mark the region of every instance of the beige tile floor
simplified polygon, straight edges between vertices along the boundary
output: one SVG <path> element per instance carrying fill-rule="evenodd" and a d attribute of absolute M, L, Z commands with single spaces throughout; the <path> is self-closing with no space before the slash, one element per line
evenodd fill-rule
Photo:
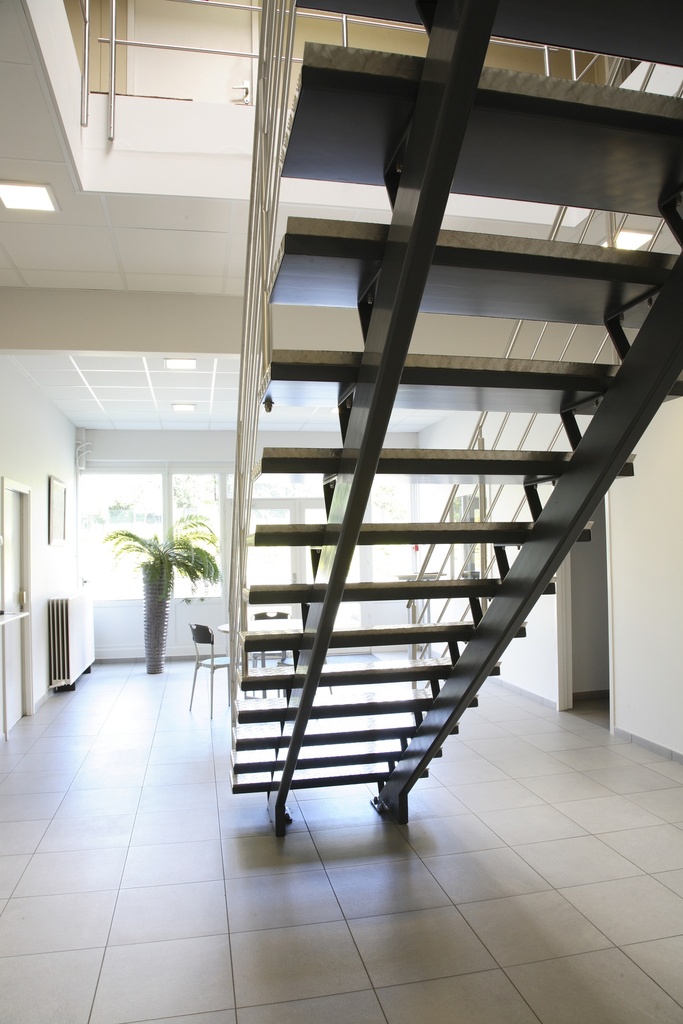
<path fill-rule="evenodd" d="M 205 691 L 188 713 L 191 662 L 172 662 L 162 676 L 147 676 L 141 664 L 100 665 L 69 694 L 53 695 L 32 719 L 21 720 L 0 748 L 0 1018 L 4 1024 L 370 1024 L 683 1024 L 683 765 L 609 735 L 604 708 L 588 704 L 562 715 L 490 682 L 430 773 L 410 796 L 411 823 L 401 828 L 375 815 L 367 786 L 302 792 L 290 801 L 295 822 L 284 840 L 273 837 L 263 796 L 232 796 L 229 785 L 229 725 L 226 711 L 209 720 Z"/>

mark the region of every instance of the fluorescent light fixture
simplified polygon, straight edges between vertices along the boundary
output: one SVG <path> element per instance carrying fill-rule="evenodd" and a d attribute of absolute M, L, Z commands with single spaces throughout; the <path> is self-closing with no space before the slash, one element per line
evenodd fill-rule
<path fill-rule="evenodd" d="M 4 182 L 0 184 L 0 199 L 7 209 L 20 210 L 32 210 L 54 212 L 58 207 L 47 187 L 43 186 Z"/>
<path fill-rule="evenodd" d="M 636 250 L 641 248 L 651 241 L 653 234 L 652 232 L 632 230 L 622 230 L 617 233 L 615 241 L 615 248 L 625 250 Z M 607 247 L 608 243 L 604 242 L 602 247 Z"/>
<path fill-rule="evenodd" d="M 197 362 L 195 358 L 172 358 L 164 358 L 164 365 L 166 369 L 175 370 L 195 370 Z"/>
<path fill-rule="evenodd" d="M 196 405 L 187 403 L 173 403 L 172 408 L 174 412 L 194 412 L 196 409 Z"/>

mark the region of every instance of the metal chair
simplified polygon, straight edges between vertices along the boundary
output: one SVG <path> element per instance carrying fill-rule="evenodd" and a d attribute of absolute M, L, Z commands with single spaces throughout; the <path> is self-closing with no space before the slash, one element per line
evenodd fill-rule
<path fill-rule="evenodd" d="M 208 668 L 210 672 L 210 717 L 213 718 L 214 673 L 217 669 L 228 668 L 230 664 L 230 658 L 226 656 L 215 657 L 214 650 L 214 632 L 209 626 L 198 624 L 189 624 L 195 649 L 196 657 L 190 703 L 190 711 L 192 710 L 192 706 L 197 676 L 199 668 Z M 210 650 L 209 658 L 205 656 L 207 645 Z"/>
<path fill-rule="evenodd" d="M 275 620 L 286 620 L 290 618 L 289 613 L 284 611 L 264 611 L 253 614 L 253 621 L 261 623 L 266 622 L 272 622 Z M 268 655 L 279 655 L 279 663 L 284 662 L 287 656 L 287 650 L 280 651 L 270 651 L 254 652 L 252 661 L 253 667 L 257 667 L 260 655 L 261 667 L 266 667 L 266 664 Z"/>

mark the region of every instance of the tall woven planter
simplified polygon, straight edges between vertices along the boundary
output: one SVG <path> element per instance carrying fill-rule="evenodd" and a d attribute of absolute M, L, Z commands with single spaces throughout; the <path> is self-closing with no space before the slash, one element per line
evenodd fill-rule
<path fill-rule="evenodd" d="M 148 580 L 143 568 L 143 626 L 146 666 L 147 674 L 159 674 L 164 671 L 169 617 L 170 600 L 167 595 L 168 588 L 161 582 Z"/>

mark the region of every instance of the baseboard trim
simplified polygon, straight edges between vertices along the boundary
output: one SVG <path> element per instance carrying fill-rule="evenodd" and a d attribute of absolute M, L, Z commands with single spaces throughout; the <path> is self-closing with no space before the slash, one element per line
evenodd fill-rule
<path fill-rule="evenodd" d="M 621 739 L 628 740 L 641 746 L 668 759 L 678 762 L 683 763 L 683 752 L 679 752 L 637 735 L 614 726 L 613 734 Z"/>
<path fill-rule="evenodd" d="M 551 709 L 557 710 L 557 702 L 511 683 L 506 681 L 500 677 L 489 677 L 487 681 L 516 694 L 522 696 Z"/>

